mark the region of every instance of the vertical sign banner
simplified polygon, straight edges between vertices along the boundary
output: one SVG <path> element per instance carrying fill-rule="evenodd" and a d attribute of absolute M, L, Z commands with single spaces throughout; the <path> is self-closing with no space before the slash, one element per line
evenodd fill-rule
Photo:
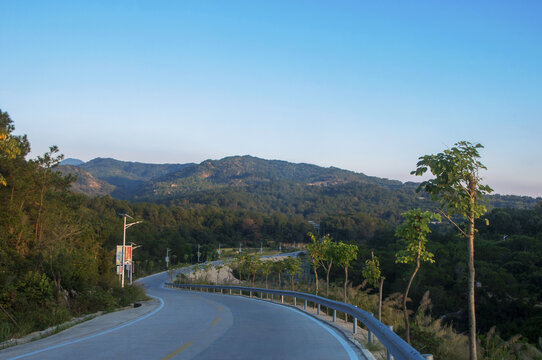
<path fill-rule="evenodd" d="M 116 252 L 116 265 L 120 265 L 119 266 L 123 263 L 121 262 L 122 256 L 122 245 L 117 245 Z"/>
<path fill-rule="evenodd" d="M 130 263 L 132 260 L 132 247 L 130 244 L 129 246 L 125 246 L 125 259 L 124 257 L 125 263 Z"/>

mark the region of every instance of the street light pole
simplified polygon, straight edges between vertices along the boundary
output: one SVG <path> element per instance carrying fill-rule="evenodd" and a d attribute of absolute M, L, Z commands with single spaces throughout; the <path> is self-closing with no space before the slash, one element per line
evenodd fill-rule
<path fill-rule="evenodd" d="M 125 276 L 125 251 L 126 231 L 126 214 L 124 214 L 123 219 L 124 224 L 123 227 L 123 244 L 122 249 L 121 268 L 121 288 L 124 288 Z"/>
<path fill-rule="evenodd" d="M 130 273 L 129 284 L 132 285 L 132 280 L 134 269 L 133 252 L 136 249 L 140 247 L 142 247 L 142 245 L 138 245 L 132 242 L 131 241 L 132 253 L 132 259 L 130 263 Z"/>
<path fill-rule="evenodd" d="M 121 288 L 124 288 L 125 278 L 125 265 L 126 243 L 126 229 L 133 225 L 137 224 L 142 222 L 143 221 L 139 221 L 127 224 L 126 222 L 126 218 L 129 217 L 133 219 L 132 217 L 127 214 L 119 214 L 124 217 L 123 218 L 124 225 L 123 226 L 123 243 L 122 248 L 121 269 Z"/>

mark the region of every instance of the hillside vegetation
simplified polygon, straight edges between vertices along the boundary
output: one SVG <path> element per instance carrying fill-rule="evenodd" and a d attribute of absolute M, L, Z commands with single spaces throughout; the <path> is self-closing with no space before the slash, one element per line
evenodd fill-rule
<path fill-rule="evenodd" d="M 30 146 L 26 136 L 13 136 L 14 126 L 6 113 L 1 113 L 2 151 L 0 158 L 0 284 L 0 340 L 16 336 L 60 322 L 74 315 L 126 304 L 136 297 L 120 290 L 115 270 L 115 247 L 122 243 L 122 218 L 117 214 L 126 213 L 143 222 L 127 230 L 127 241 L 143 246 L 134 251 L 136 277 L 165 269 L 164 257 L 169 247 L 172 265 L 196 262 L 199 244 L 202 261 L 217 259 L 217 247 L 285 248 L 311 241 L 307 233 L 316 231 L 309 219 L 320 225 L 320 233 L 359 248 L 358 258 L 350 264 L 349 277 L 354 288 L 365 281 L 362 271 L 372 252 L 379 258 L 385 278 L 384 297 L 403 291 L 412 268 L 395 262 L 395 254 L 400 246 L 394 233 L 404 211 L 414 208 L 433 209 L 437 206 L 423 193 L 415 193 L 416 184 L 377 179 L 339 169 L 245 157 L 235 157 L 195 164 L 158 166 L 147 168 L 147 164 L 118 162 L 110 159 L 95 160 L 76 166 L 56 166 L 61 159 L 57 147 L 35 160 L 26 159 Z M 541 336 L 542 308 L 542 206 L 539 199 L 509 196 L 491 196 L 487 199 L 494 208 L 475 224 L 478 231 L 475 247 L 477 270 L 477 307 L 479 331 L 483 335 L 496 325 L 496 334 L 506 339 L 521 333 L 521 341 L 536 343 Z M 409 294 L 409 308 L 413 311 L 428 289 L 432 300 L 432 316 L 460 331 L 466 331 L 466 246 L 453 227 L 444 223 L 434 223 L 426 248 L 434 254 L 435 264 L 425 264 L 416 276 Z M 331 281 L 342 287 L 345 270 L 337 267 L 330 272 Z M 89 196 L 72 191 L 88 192 L 92 183 L 97 191 Z M 166 194 L 161 188 L 176 188 L 174 193 Z M 66 175 L 74 173 L 79 177 L 78 182 Z M 113 197 L 120 192 L 127 198 Z"/>
<path fill-rule="evenodd" d="M 435 206 L 426 194 L 416 192 L 417 184 L 379 178 L 332 167 L 326 168 L 308 164 L 297 164 L 276 160 L 266 160 L 248 156 L 235 156 L 217 160 L 208 160 L 198 164 L 149 164 L 126 162 L 110 159 L 95 159 L 76 167 L 62 165 L 57 168 L 64 173 L 70 173 L 79 176 L 72 189 L 90 196 L 108 194 L 115 198 L 141 202 L 151 202 L 192 207 L 211 205 L 236 211 L 241 209 L 255 211 L 269 215 L 278 212 L 289 215 L 300 215 L 309 220 L 319 221 L 327 216 L 361 212 L 394 222 L 398 221 L 401 212 L 416 207 L 427 209 Z M 488 208 L 500 207 L 533 208 L 538 200 L 529 197 L 489 195 Z M 90 183 L 88 179 L 96 180 Z"/>

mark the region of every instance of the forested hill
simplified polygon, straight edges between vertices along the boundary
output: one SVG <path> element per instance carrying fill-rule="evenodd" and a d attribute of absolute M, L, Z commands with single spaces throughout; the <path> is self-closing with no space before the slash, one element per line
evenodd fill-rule
<path fill-rule="evenodd" d="M 134 162 L 127 162 L 109 158 L 97 158 L 87 162 L 77 165 L 77 161 L 72 161 L 75 159 L 69 159 L 61 164 L 58 169 L 64 173 L 71 173 L 78 176 L 78 181 L 74 184 L 73 190 L 89 195 L 103 195 L 107 194 L 119 199 L 130 199 L 147 182 L 165 175 L 179 170 L 193 164 L 153 164 Z M 98 179 L 102 182 L 98 185 L 94 182 L 89 182 L 88 178 Z"/>
<path fill-rule="evenodd" d="M 417 184 L 384 179 L 333 167 L 326 168 L 308 164 L 298 164 L 277 160 L 267 160 L 249 156 L 233 156 L 218 160 L 207 160 L 199 164 L 146 164 L 99 158 L 77 166 L 59 166 L 60 171 L 77 175 L 79 180 L 72 186 L 74 190 L 88 195 L 109 194 L 114 198 L 127 200 L 177 204 L 185 206 L 211 205 L 236 210 L 251 210 L 269 214 L 276 212 L 292 215 L 302 215 L 306 218 L 317 220 L 329 215 L 364 212 L 381 218 L 395 220 L 400 212 L 415 207 L 429 208 L 435 205 L 423 195 L 415 192 Z M 488 199 L 489 208 L 498 207 L 531 208 L 539 201 L 529 197 L 495 195 Z"/>

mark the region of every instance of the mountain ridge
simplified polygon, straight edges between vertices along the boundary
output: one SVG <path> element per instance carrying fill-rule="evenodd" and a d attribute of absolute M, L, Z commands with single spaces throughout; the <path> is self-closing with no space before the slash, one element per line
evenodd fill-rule
<path fill-rule="evenodd" d="M 139 202 L 181 203 L 190 206 L 212 205 L 221 207 L 240 208 L 263 212 L 282 212 L 290 214 L 317 214 L 322 215 L 336 213 L 369 211 L 379 216 L 394 210 L 388 216 L 397 216 L 398 212 L 414 207 L 431 208 L 437 206 L 426 196 L 415 192 L 419 183 L 385 179 L 334 167 L 325 167 L 304 163 L 293 163 L 282 160 L 269 160 L 247 155 L 235 155 L 216 160 L 208 159 L 200 163 L 172 164 L 153 164 L 122 161 L 110 158 L 97 158 L 73 168 L 68 168 L 63 171 L 81 176 L 73 186 L 73 190 L 93 196 L 108 194 L 115 198 Z M 489 197 L 488 206 L 531 208 L 540 200 L 526 197 L 493 195 Z M 94 179 L 101 180 L 98 192 Z M 93 184 L 95 188 L 90 188 L 88 184 Z"/>

